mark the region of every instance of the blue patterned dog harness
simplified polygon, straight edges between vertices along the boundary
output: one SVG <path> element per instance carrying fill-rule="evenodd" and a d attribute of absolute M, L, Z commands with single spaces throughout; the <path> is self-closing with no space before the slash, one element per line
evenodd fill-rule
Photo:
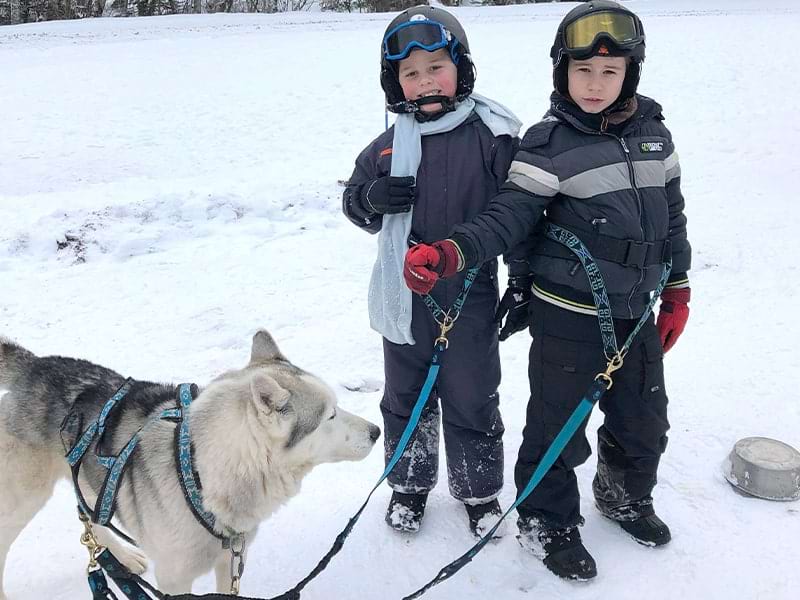
<path fill-rule="evenodd" d="M 241 534 L 231 531 L 224 535 L 215 530 L 215 516 L 203 508 L 201 483 L 194 466 L 192 445 L 188 422 L 185 418 L 186 411 L 199 392 L 195 384 L 180 384 L 178 388 L 176 408 L 164 410 L 154 415 L 141 426 L 117 455 L 101 455 L 100 445 L 106 430 L 107 420 L 114 409 L 126 398 L 133 384 L 128 378 L 102 408 L 97 419 L 86 428 L 65 456 L 71 470 L 80 510 L 95 523 L 110 528 L 130 543 L 135 543 L 132 539 L 111 524 L 115 509 L 118 490 L 129 460 L 135 450 L 144 430 L 153 423 L 163 420 L 168 420 L 176 423 L 175 436 L 175 453 L 177 472 L 185 498 L 195 518 L 209 533 L 223 542 L 223 547 L 229 547 L 232 538 L 238 538 Z M 98 464 L 107 469 L 107 474 L 99 491 L 94 509 L 90 509 L 79 487 L 78 478 L 82 462 L 92 444 L 95 444 L 94 454 Z M 76 417 L 70 413 L 61 425 L 62 437 L 69 422 Z"/>

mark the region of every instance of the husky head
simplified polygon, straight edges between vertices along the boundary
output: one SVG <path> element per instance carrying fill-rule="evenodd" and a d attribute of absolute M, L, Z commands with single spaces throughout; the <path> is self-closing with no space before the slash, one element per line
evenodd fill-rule
<path fill-rule="evenodd" d="M 363 459 L 369 452 L 380 434 L 379 428 L 368 421 L 338 407 L 335 394 L 324 382 L 290 363 L 282 354 L 271 336 L 263 329 L 254 336 L 250 362 L 246 370 L 251 373 L 250 385 L 253 402 L 258 409 L 279 426 L 284 443 L 281 450 L 297 459 L 304 460 L 312 466 L 320 463 Z"/>
<path fill-rule="evenodd" d="M 368 421 L 338 407 L 335 394 L 323 381 L 294 365 L 283 355 L 268 332 L 260 329 L 253 338 L 250 361 L 243 369 L 226 372 L 210 383 L 191 406 L 188 418 L 196 450 L 196 465 L 203 484 L 204 506 L 219 516 L 231 509 L 231 498 L 236 497 L 239 510 L 248 505 L 254 512 L 260 506 L 267 514 L 251 514 L 257 522 L 299 490 L 300 481 L 314 466 L 329 462 L 360 460 L 366 457 L 380 435 L 380 429 Z M 231 515 L 224 521 L 240 531 L 245 523 L 233 524 L 237 519 Z M 216 505 L 223 497 L 227 506 Z M 235 492 L 223 488 L 237 487 Z"/>

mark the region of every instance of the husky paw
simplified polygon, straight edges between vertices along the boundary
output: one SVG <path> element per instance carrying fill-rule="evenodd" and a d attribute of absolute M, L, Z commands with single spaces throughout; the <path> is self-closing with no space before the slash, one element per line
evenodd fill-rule
<path fill-rule="evenodd" d="M 116 557 L 131 573 L 139 575 L 145 572 L 148 565 L 148 561 L 146 555 L 139 549 L 131 547 L 114 549 L 113 553 Z"/>

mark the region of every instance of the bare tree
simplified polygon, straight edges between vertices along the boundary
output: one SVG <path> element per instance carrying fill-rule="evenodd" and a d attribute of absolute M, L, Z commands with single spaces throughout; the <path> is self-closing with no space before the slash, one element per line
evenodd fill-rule
<path fill-rule="evenodd" d="M 13 9 L 12 0 L 0 0 L 0 25 L 11 24 L 17 22 L 12 15 Z"/>

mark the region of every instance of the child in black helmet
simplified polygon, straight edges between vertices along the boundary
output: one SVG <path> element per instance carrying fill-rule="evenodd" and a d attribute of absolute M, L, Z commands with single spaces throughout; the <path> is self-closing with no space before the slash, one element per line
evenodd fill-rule
<path fill-rule="evenodd" d="M 529 356 L 530 401 L 515 473 L 517 489 L 522 492 L 539 462 L 597 375 L 605 370 L 607 341 L 611 330 L 624 341 L 644 315 L 645 320 L 613 378 L 613 385 L 599 402 L 606 418 L 598 433 L 598 465 L 592 488 L 597 509 L 642 544 L 656 547 L 670 542 L 670 529 L 655 515 L 652 496 L 659 460 L 667 445 L 667 397 L 664 386 L 663 355 L 677 341 L 688 319 L 690 248 L 687 238 L 678 158 L 657 102 L 636 93 L 645 47 L 645 37 L 639 17 L 613 1 L 591 0 L 570 11 L 559 26 L 551 54 L 555 89 L 546 118 L 526 132 L 500 194 L 493 199 L 487 211 L 450 232 L 449 239 L 410 249 L 406 259 L 407 285 L 423 292 L 437 280 L 477 265 L 527 239 L 529 274 L 519 274 L 509 286 L 509 322 L 529 324 L 533 340 Z M 583 580 L 596 576 L 596 563 L 583 545 L 578 529 L 582 522 L 575 468 L 590 456 L 584 423 L 540 483 L 518 507 L 520 540 L 544 558 L 545 566 L 561 577 Z M 572 251 L 548 235 L 559 228 L 576 235 L 594 257 L 606 290 L 597 287 L 597 271 L 586 269 Z M 669 259 L 672 267 L 663 292 L 657 322 L 649 312 L 650 297 L 659 291 Z"/>
<path fill-rule="evenodd" d="M 385 389 L 381 404 L 384 421 L 386 461 L 393 455 L 426 378 L 440 328 L 422 298 L 414 295 L 404 286 L 402 274 L 403 257 L 410 241 L 433 241 L 445 235 L 455 225 L 482 212 L 505 179 L 518 142 L 519 121 L 503 106 L 473 94 L 475 72 L 464 29 L 450 13 L 438 8 L 420 6 L 402 12 L 388 26 L 382 43 L 381 78 L 388 110 L 399 114 L 393 127 L 380 135 L 360 154 L 343 195 L 343 212 L 354 224 L 371 233 L 379 233 L 379 253 L 370 284 L 369 301 L 371 326 L 383 335 Z M 403 456 L 387 479 L 393 491 L 385 520 L 395 531 L 412 532 L 418 531 L 429 493 L 437 482 L 440 417 L 444 438 L 450 493 L 465 505 L 471 531 L 482 536 L 501 512 L 497 499 L 503 484 L 502 424 L 497 389 L 500 379 L 497 324 L 493 321 L 498 302 L 495 260 L 482 266 L 458 319 L 448 337 L 449 345 L 433 393 Z M 434 290 L 430 296 L 446 311 L 462 289 L 464 276 L 455 278 Z"/>

